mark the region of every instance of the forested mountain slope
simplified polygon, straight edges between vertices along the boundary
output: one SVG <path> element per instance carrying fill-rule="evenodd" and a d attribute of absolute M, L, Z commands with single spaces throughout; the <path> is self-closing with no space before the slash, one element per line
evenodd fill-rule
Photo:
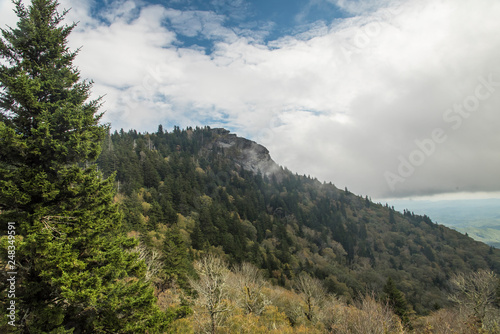
<path fill-rule="evenodd" d="M 0 306 L 6 313 L 0 320 L 0 333 L 114 333 L 118 334 L 155 333 L 275 333 L 500 333 L 500 308 L 499 251 L 407 211 L 402 215 L 389 208 L 317 180 L 295 174 L 274 164 L 266 148 L 221 129 L 200 128 L 165 132 L 161 126 L 155 134 L 139 134 L 135 131 L 108 134 L 108 126 L 101 124 L 100 99 L 90 100 L 92 82 L 80 79 L 80 71 L 72 64 L 78 52 L 69 51 L 67 37 L 76 25 L 63 25 L 66 10 L 59 14 L 57 0 L 32 0 L 29 6 L 14 0 L 18 26 L 0 31 L 0 193 Z"/>
<path fill-rule="evenodd" d="M 447 281 L 455 273 L 487 269 L 500 273 L 500 251 L 433 222 L 426 216 L 420 216 L 407 212 L 401 214 L 389 207 L 377 204 L 330 184 L 323 184 L 315 179 L 297 175 L 276 165 L 264 147 L 220 129 L 201 128 L 182 130 L 176 127 L 173 132 L 168 133 L 160 126 L 157 133 L 140 134 L 135 131 L 114 133 L 106 138 L 98 164 L 105 176 L 116 172 L 116 183 L 120 193 L 117 197 L 125 213 L 125 227 L 140 234 L 145 246 L 164 250 L 167 259 L 175 262 L 164 274 L 181 282 L 190 268 L 190 262 L 200 254 L 209 250 L 225 254 L 232 264 L 248 261 L 265 270 L 267 277 L 276 284 L 290 288 L 293 278 L 305 271 L 322 280 L 329 291 L 349 299 L 367 292 L 381 293 L 389 276 L 404 294 L 416 313 L 423 314 L 449 304 L 447 296 Z"/>

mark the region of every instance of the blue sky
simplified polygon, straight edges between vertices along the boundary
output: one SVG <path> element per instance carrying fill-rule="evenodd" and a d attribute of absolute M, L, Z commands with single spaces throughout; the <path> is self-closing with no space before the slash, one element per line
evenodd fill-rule
<path fill-rule="evenodd" d="M 160 123 L 166 128 L 196 126 L 223 127 L 266 146 L 276 162 L 300 174 L 307 174 L 374 199 L 432 196 L 442 198 L 499 197 L 500 187 L 500 46 L 500 2 L 496 0 L 309 0 L 302 1 L 264 0 L 161 1 L 126 0 L 61 0 L 61 8 L 71 8 L 66 20 L 80 22 L 69 38 L 70 48 L 83 47 L 75 61 L 84 78 L 93 79 L 93 96 L 104 96 L 104 119 L 115 129 L 155 131 Z M 16 21 L 10 0 L 0 0 L 0 23 L 14 25 Z"/>
<path fill-rule="evenodd" d="M 138 2 L 141 6 L 156 5 L 184 12 L 208 13 L 219 18 L 224 26 L 240 35 L 256 38 L 260 42 L 267 42 L 291 35 L 295 36 L 308 31 L 314 27 L 327 26 L 336 20 L 354 16 L 354 14 L 338 5 L 334 1 L 316 0 L 307 1 L 301 0 L 272 0 L 268 1 L 262 0 L 255 1 L 233 0 L 213 0 L 209 1 L 195 0 L 184 1 L 180 0 L 161 1 L 155 0 Z M 219 40 L 213 36 L 207 36 L 200 33 L 194 34 L 193 30 L 185 29 L 186 21 L 166 21 L 162 23 L 177 34 L 179 46 L 188 47 L 201 46 L 207 54 L 213 51 L 214 42 Z M 92 3 L 91 9 L 94 16 L 99 17 L 100 12 L 113 6 L 113 1 L 100 0 Z"/>

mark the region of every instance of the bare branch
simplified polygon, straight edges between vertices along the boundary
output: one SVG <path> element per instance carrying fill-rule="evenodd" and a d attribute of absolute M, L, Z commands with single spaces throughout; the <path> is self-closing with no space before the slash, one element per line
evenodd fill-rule
<path fill-rule="evenodd" d="M 470 273 L 461 273 L 456 275 L 450 279 L 450 282 L 454 291 L 448 298 L 458 304 L 461 313 L 465 313 L 470 317 L 474 318 L 479 326 L 483 327 L 484 320 L 489 312 L 493 309 L 496 296 L 496 291 L 498 284 L 498 280 L 494 272 L 483 270 Z"/>
<path fill-rule="evenodd" d="M 197 303 L 205 309 L 210 318 L 210 333 L 215 334 L 217 330 L 224 318 L 225 313 L 229 312 L 231 308 L 229 301 L 228 284 L 227 284 L 230 273 L 226 263 L 219 257 L 214 255 L 209 255 L 199 260 L 194 262 L 194 268 L 199 277 L 198 281 L 192 278 L 189 281 L 191 285 L 197 292 L 199 296 Z"/>

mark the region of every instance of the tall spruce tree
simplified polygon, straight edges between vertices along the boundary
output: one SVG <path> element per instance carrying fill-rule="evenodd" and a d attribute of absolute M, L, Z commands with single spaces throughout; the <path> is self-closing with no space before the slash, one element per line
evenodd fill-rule
<path fill-rule="evenodd" d="M 410 325 L 409 320 L 408 304 L 404 295 L 396 286 L 394 282 L 390 276 L 387 280 L 386 284 L 383 289 L 385 296 L 386 301 L 393 310 L 396 315 L 399 316 L 402 321 L 404 325 Z"/>
<path fill-rule="evenodd" d="M 166 323 L 166 316 L 157 308 L 151 287 L 141 279 L 144 274 L 144 266 L 132 251 L 135 241 L 124 236 L 121 229 L 121 215 L 114 200 L 113 179 L 105 179 L 92 166 L 83 167 L 97 158 L 100 151 L 100 144 L 106 133 L 106 126 L 100 125 L 99 100 L 88 101 L 92 82 L 80 81 L 80 72 L 72 65 L 77 53 L 69 50 L 67 38 L 75 26 L 62 24 L 66 12 L 58 13 L 58 0 L 35 0 L 27 7 L 19 0 L 13 1 L 18 19 L 17 28 L 1 29 L 0 48 L 0 205 L 3 231 L 7 221 L 14 221 L 17 233 L 16 248 L 16 332 L 23 333 L 158 333 Z M 3 285 L 1 293 L 5 296 L 7 286 Z"/>

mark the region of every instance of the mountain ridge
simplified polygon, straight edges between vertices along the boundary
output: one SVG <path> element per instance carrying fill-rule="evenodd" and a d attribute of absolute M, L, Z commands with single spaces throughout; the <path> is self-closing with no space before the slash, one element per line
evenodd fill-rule
<path fill-rule="evenodd" d="M 212 143 L 207 145 L 207 150 L 213 149 L 213 145 L 223 149 L 225 155 L 229 157 L 241 167 L 254 173 L 258 173 L 259 172 L 268 177 L 272 175 L 280 177 L 283 169 L 271 158 L 269 150 L 265 147 L 251 140 L 233 134 L 228 130 L 221 128 L 216 128 L 211 130 L 217 135 L 215 139 Z"/>
<path fill-rule="evenodd" d="M 145 243 L 151 247 L 159 247 L 157 243 L 167 237 L 162 231 L 179 230 L 188 255 L 215 252 L 222 254 L 232 263 L 251 262 L 266 273 L 267 278 L 274 284 L 291 288 L 295 277 L 304 271 L 323 281 L 329 292 L 351 299 L 360 294 L 371 291 L 380 295 L 389 276 L 404 293 L 416 314 L 425 314 L 436 308 L 449 306 L 447 282 L 454 274 L 482 269 L 500 272 L 500 251 L 472 239 L 442 225 L 435 224 L 430 218 L 407 211 L 400 213 L 388 206 L 374 203 L 367 197 L 362 197 L 309 177 L 296 175 L 274 163 L 265 147 L 247 139 L 241 138 L 223 129 L 200 128 L 181 130 L 177 127 L 172 131 L 140 134 L 135 131 L 112 133 L 105 141 L 98 163 L 105 176 L 116 172 L 120 188 L 119 200 L 124 210 L 126 229 L 140 233 Z M 271 167 L 272 173 L 261 172 L 266 167 Z"/>

